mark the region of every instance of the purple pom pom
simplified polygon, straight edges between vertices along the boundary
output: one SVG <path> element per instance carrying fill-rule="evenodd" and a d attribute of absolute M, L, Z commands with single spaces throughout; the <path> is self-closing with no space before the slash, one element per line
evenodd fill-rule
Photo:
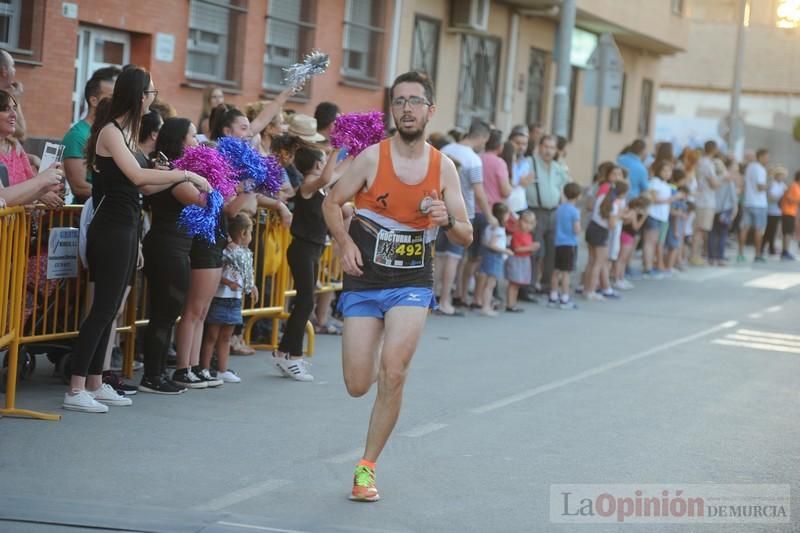
<path fill-rule="evenodd" d="M 215 244 L 217 237 L 217 228 L 224 201 L 222 196 L 217 190 L 212 190 L 206 197 L 206 206 L 202 207 L 197 205 L 186 206 L 182 211 L 178 221 L 178 226 L 184 230 L 188 235 L 193 237 L 198 236 L 202 238 L 210 244 Z"/>
<path fill-rule="evenodd" d="M 336 148 L 343 148 L 347 150 L 348 155 L 355 156 L 368 147 L 381 141 L 384 133 L 383 112 L 368 112 L 366 113 L 355 113 L 343 114 L 336 118 L 331 134 L 331 145 Z"/>
<path fill-rule="evenodd" d="M 217 149 L 221 155 L 225 158 L 233 169 L 236 178 L 245 183 L 245 190 L 249 191 L 256 190 L 270 194 L 274 194 L 279 190 L 282 183 L 282 168 L 275 158 L 262 156 L 245 140 L 233 137 L 223 137 L 218 140 Z"/>
<path fill-rule="evenodd" d="M 172 162 L 177 169 L 187 170 L 196 173 L 206 178 L 213 189 L 217 190 L 225 198 L 235 195 L 237 182 L 232 178 L 234 171 L 223 156 L 212 148 L 204 146 L 186 147 L 183 157 Z"/>

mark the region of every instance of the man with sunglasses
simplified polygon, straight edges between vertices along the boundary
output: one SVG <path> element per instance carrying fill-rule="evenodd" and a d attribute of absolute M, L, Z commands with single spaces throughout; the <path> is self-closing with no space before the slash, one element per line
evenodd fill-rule
<path fill-rule="evenodd" d="M 349 395 L 356 397 L 363 396 L 377 380 L 377 395 L 370 420 L 364 456 L 355 469 L 351 499 L 357 501 L 377 501 L 379 496 L 375 483 L 375 464 L 397 421 L 405 379 L 430 308 L 434 307 L 432 249 L 439 227 L 447 232 L 448 237 L 462 246 L 470 245 L 472 233 L 454 164 L 425 141 L 425 128 L 435 111 L 432 85 L 425 75 L 415 72 L 399 75 L 390 89 L 392 115 L 397 129 L 396 135 L 368 148 L 358 155 L 324 201 L 323 212 L 330 232 L 339 245 L 345 277 L 339 307 L 344 317 L 342 353 L 344 379 Z M 356 215 L 348 230 L 343 221 L 342 206 L 355 196 Z"/>

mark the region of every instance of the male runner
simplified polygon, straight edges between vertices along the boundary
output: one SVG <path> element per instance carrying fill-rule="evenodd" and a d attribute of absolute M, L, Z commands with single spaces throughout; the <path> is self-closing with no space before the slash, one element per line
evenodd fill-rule
<path fill-rule="evenodd" d="M 434 305 L 432 247 L 439 227 L 443 228 L 452 242 L 465 246 L 471 244 L 472 234 L 454 163 L 424 141 L 425 126 L 435 112 L 432 84 L 425 75 L 415 72 L 399 75 L 391 89 L 391 109 L 397 129 L 396 135 L 364 150 L 324 200 L 323 211 L 330 232 L 341 248 L 341 260 L 345 275 L 339 306 L 344 318 L 342 349 L 343 373 L 348 393 L 354 397 L 364 396 L 377 380 L 377 395 L 370 420 L 364 456 L 355 469 L 354 484 L 350 499 L 358 501 L 377 501 L 379 496 L 375 483 L 375 464 L 398 419 L 406 375 L 430 308 Z M 356 214 L 348 232 L 344 225 L 341 207 L 355 196 Z"/>

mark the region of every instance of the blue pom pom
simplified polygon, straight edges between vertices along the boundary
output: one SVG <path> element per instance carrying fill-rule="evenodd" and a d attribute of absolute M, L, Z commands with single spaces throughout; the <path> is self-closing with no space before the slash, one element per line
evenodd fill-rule
<path fill-rule="evenodd" d="M 265 157 L 258 152 L 245 140 L 233 137 L 223 137 L 218 140 L 217 149 L 229 163 L 234 170 L 237 179 L 245 183 L 245 190 L 249 192 L 255 190 L 271 195 L 276 193 L 282 185 L 282 168 L 277 160 L 272 156 Z"/>
<path fill-rule="evenodd" d="M 216 243 L 217 233 L 217 228 L 224 201 L 222 196 L 217 190 L 213 190 L 207 194 L 205 207 L 194 205 L 186 206 L 182 211 L 178 221 L 178 226 L 184 230 L 188 235 L 193 237 L 198 236 L 202 238 L 210 244 Z"/>

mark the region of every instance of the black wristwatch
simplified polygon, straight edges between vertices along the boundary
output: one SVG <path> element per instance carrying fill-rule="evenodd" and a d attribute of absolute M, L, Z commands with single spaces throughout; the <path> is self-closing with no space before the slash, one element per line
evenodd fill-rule
<path fill-rule="evenodd" d="M 455 226 L 456 220 L 454 216 L 450 214 L 448 216 L 448 223 L 444 226 L 443 227 L 445 231 L 449 231 L 450 230 Z"/>

